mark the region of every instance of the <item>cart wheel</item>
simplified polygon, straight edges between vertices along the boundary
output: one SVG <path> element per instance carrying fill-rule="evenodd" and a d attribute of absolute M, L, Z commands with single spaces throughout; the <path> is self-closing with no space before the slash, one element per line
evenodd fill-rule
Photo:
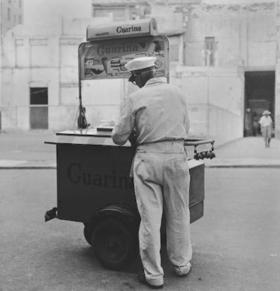
<path fill-rule="evenodd" d="M 85 223 L 84 226 L 84 236 L 86 240 L 91 246 L 93 245 L 93 241 L 91 240 L 93 229 L 92 225 L 89 223 Z"/>
<path fill-rule="evenodd" d="M 138 247 L 137 232 L 137 227 L 131 223 L 125 222 L 115 217 L 108 217 L 98 223 L 95 228 L 93 233 L 92 240 L 94 242 L 94 246 L 95 254 L 98 259 L 102 265 L 108 268 L 118 270 L 124 267 L 136 257 Z"/>

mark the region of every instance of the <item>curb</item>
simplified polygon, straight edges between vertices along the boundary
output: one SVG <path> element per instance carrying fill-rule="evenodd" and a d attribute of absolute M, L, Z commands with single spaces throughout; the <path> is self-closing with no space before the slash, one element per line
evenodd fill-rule
<path fill-rule="evenodd" d="M 54 170 L 57 168 L 56 163 L 46 162 L 47 163 L 41 162 L 37 163 L 25 161 L 10 161 L 10 163 L 6 161 L 4 161 L 4 162 L 0 160 L 0 170 Z M 280 164 L 277 160 L 277 163 L 244 163 L 216 163 L 218 164 L 213 163 L 205 164 L 205 168 L 280 168 Z"/>
<path fill-rule="evenodd" d="M 224 165 L 220 164 L 222 165 L 205 165 L 206 168 L 280 168 L 280 164 L 260 164 L 262 165 L 257 164 L 253 165 L 254 164 L 243 165 L 239 164 L 241 165 Z"/>
<path fill-rule="evenodd" d="M 37 170 L 44 169 L 56 169 L 56 163 L 54 162 L 41 160 L 39 161 L 16 160 L 15 160 L 0 160 L 0 170 L 10 170 L 8 169 L 15 170 L 20 170 L 24 169 L 28 170 L 39 169 Z"/>
<path fill-rule="evenodd" d="M 211 161 L 205 161 L 205 167 L 210 168 L 280 168 L 280 159 L 265 159 L 255 158 L 239 159 L 233 158 L 231 159 L 219 159 Z"/>
<path fill-rule="evenodd" d="M 52 169 L 56 169 L 56 166 L 0 166 L 0 170 L 36 170 L 34 169 L 39 170 Z"/>

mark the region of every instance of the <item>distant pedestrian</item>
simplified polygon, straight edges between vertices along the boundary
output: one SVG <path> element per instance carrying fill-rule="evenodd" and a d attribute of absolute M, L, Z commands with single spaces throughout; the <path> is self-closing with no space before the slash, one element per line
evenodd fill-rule
<path fill-rule="evenodd" d="M 270 116 L 271 113 L 267 110 L 266 109 L 263 113 L 263 116 L 260 118 L 259 123 L 261 127 L 261 131 L 262 135 L 264 138 L 265 143 L 265 147 L 269 147 L 270 145 L 271 138 L 272 134 L 272 120 Z"/>

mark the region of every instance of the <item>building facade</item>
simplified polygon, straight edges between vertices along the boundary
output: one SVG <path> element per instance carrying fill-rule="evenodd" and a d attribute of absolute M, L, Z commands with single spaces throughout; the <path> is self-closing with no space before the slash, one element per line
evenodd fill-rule
<path fill-rule="evenodd" d="M 111 17 L 115 21 L 122 21 L 140 19 L 146 18 L 151 16 L 151 7 L 149 1 L 145 0 L 137 0 L 139 1 L 131 0 L 118 1 L 116 0 L 112 1 L 104 0 L 106 1 L 98 0 L 92 0 L 92 15 L 94 18 L 105 17 Z"/>
<path fill-rule="evenodd" d="M 225 96 L 209 105 L 218 106 L 220 110 L 231 112 L 230 115 L 234 114 L 233 123 L 230 128 L 242 127 L 241 136 L 260 135 L 258 121 L 264 110 L 269 110 L 275 123 L 275 135 L 280 137 L 279 126 L 279 107 L 280 97 L 277 92 L 279 86 L 277 78 L 278 70 L 279 39 L 278 35 L 279 17 L 279 1 L 229 1 L 226 5 L 216 0 L 216 4 L 209 4 L 205 3 L 193 8 L 190 14 L 188 30 L 188 38 L 186 52 L 186 66 L 191 67 L 205 66 L 218 72 L 220 68 L 236 71 L 236 83 L 240 84 L 239 88 L 232 84 Z M 225 82 L 218 82 L 215 88 L 223 88 Z M 212 90 L 214 84 L 211 80 L 208 90 Z M 211 119 L 206 122 L 212 123 Z M 237 95 L 238 90 L 241 95 Z"/>
<path fill-rule="evenodd" d="M 2 97 L 2 60 L 4 56 L 3 55 L 3 41 L 5 33 L 17 25 L 23 23 L 23 0 L 0 0 L 0 101 Z M 0 113 L 0 129 L 2 128 L 1 119 L 1 110 Z"/>
<path fill-rule="evenodd" d="M 85 40 L 86 26 L 94 21 L 101 23 L 122 18 L 129 19 L 148 17 L 152 16 L 156 18 L 160 32 L 170 35 L 170 81 L 182 88 L 185 93 L 189 106 L 192 123 L 191 135 L 210 136 L 220 144 L 244 136 L 259 134 L 254 128 L 254 121 L 258 119 L 264 109 L 270 110 L 275 123 L 275 135 L 280 137 L 280 86 L 279 43 L 280 11 L 279 3 L 275 1 L 238 1 L 221 5 L 218 0 L 211 4 L 201 1 L 95 1 L 91 2 L 93 19 L 62 19 L 54 30 L 32 31 L 23 26 L 18 26 L 6 35 L 2 62 L 1 119 L 2 129 L 19 128 L 27 130 L 41 128 L 57 130 L 75 128 L 78 111 L 78 58 L 77 53 L 79 43 Z M 116 120 L 118 116 L 119 104 L 126 94 L 129 85 L 123 80 L 101 80 L 83 84 L 84 102 L 87 109 L 87 118 L 94 127 L 103 120 Z"/>
<path fill-rule="evenodd" d="M 10 29 L 19 24 L 23 24 L 23 0 L 1 0 L 0 3 L 0 31 L 1 35 L 3 35 Z"/>

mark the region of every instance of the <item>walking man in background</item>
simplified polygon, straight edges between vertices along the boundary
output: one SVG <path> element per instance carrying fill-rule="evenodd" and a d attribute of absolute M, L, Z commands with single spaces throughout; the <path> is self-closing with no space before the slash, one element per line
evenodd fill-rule
<path fill-rule="evenodd" d="M 263 113 L 263 115 L 260 119 L 259 121 L 261 128 L 262 135 L 264 138 L 265 143 L 265 147 L 269 147 L 270 145 L 271 138 L 272 134 L 272 120 L 270 116 L 271 113 L 267 110 L 266 109 Z"/>
<path fill-rule="evenodd" d="M 189 129 L 189 120 L 185 98 L 179 88 L 167 83 L 165 78 L 155 78 L 155 57 L 141 57 L 129 61 L 126 65 L 127 70 L 131 73 L 130 81 L 136 84 L 140 89 L 129 96 L 122 107 L 119 121 L 114 128 L 112 136 L 113 140 L 116 144 L 122 145 L 135 134 L 134 138 L 136 149 L 133 165 L 133 171 L 134 185 L 137 204 L 141 219 L 139 231 L 139 242 L 140 254 L 145 274 L 139 277 L 140 281 L 153 288 L 162 288 L 164 283 L 164 273 L 161 264 L 160 250 L 161 246 L 161 237 L 160 232 L 162 215 L 164 208 L 166 220 L 167 250 L 168 256 L 173 266 L 175 274 L 179 276 L 186 276 L 191 270 L 192 249 L 190 235 L 189 190 L 189 172 L 186 154 L 184 148 L 184 140 L 187 136 Z"/>

